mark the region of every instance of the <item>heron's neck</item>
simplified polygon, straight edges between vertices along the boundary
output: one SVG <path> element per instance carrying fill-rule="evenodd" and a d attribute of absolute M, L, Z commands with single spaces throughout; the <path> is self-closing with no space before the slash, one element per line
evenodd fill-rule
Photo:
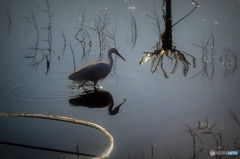
<path fill-rule="evenodd" d="M 110 67 L 112 68 L 113 64 L 113 62 L 112 53 L 108 53 L 108 58 Z"/>

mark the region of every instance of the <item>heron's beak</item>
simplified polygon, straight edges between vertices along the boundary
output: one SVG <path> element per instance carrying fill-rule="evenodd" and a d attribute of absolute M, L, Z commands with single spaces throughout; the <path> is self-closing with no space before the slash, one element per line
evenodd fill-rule
<path fill-rule="evenodd" d="M 117 55 L 125 61 L 127 61 L 119 54 L 121 53 L 117 52 Z"/>

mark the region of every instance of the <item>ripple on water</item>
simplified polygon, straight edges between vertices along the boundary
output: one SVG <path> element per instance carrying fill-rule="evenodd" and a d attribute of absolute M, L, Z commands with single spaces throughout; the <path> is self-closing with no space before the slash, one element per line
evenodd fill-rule
<path fill-rule="evenodd" d="M 46 76 L 42 74 L 38 74 L 35 72 L 24 72 L 20 73 L 14 74 L 14 78 L 11 74 L 0 81 L 0 86 L 4 91 L 3 97 L 4 96 L 8 98 L 21 98 L 42 99 L 49 99 L 62 98 L 66 97 L 67 98 L 73 94 L 71 94 L 71 90 L 68 86 L 72 83 L 68 80 L 66 72 L 50 72 L 52 73 Z"/>

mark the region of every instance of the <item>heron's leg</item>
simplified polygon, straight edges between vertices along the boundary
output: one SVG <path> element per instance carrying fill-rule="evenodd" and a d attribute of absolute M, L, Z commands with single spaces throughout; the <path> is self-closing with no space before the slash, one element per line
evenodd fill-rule
<path fill-rule="evenodd" d="M 87 81 L 87 80 L 83 82 L 84 83 L 80 85 L 79 88 L 83 87 Z"/>
<path fill-rule="evenodd" d="M 96 84 L 97 86 L 97 81 L 94 81 L 94 91 L 97 91 Z"/>

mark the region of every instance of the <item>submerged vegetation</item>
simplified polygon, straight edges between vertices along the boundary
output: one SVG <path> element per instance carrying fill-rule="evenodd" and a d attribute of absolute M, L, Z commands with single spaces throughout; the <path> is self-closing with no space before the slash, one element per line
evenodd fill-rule
<path fill-rule="evenodd" d="M 54 51 L 56 46 L 53 38 L 57 36 L 55 31 L 52 23 L 53 19 L 54 11 L 52 11 L 49 0 L 45 0 L 45 7 L 41 7 L 37 6 L 36 8 L 42 12 L 43 16 L 47 16 L 48 21 L 44 24 L 40 24 L 39 20 L 36 17 L 35 12 L 31 9 L 27 16 L 23 16 L 26 22 L 33 27 L 28 33 L 34 31 L 35 36 L 34 45 L 28 48 L 28 53 L 24 56 L 32 60 L 31 64 L 37 69 L 40 63 L 45 63 L 46 69 L 46 76 L 51 65 L 52 54 L 60 60 L 61 60 L 65 53 L 68 47 L 73 59 L 74 71 L 76 68 L 76 61 L 87 62 L 90 56 L 94 56 L 92 52 L 93 47 L 97 47 L 98 52 L 96 52 L 98 57 L 95 61 L 100 61 L 105 58 L 104 54 L 109 47 L 113 47 L 118 48 L 117 41 L 118 22 L 114 26 L 112 23 L 112 15 L 106 10 L 99 10 L 93 21 L 89 20 L 86 9 L 81 9 L 76 29 L 77 29 L 72 38 L 76 40 L 74 45 L 72 40 L 69 41 L 63 31 L 60 32 L 63 41 L 62 48 L 62 54 L 57 55 Z M 196 10 L 199 5 L 196 1 L 192 0 L 192 4 L 195 5 L 191 11 L 174 23 L 171 14 L 171 0 L 164 0 L 162 4 L 162 17 L 161 15 L 156 7 L 149 13 L 145 13 L 144 15 L 151 19 L 154 31 L 157 38 L 157 42 L 153 47 L 153 51 L 144 52 L 145 56 L 143 56 L 139 64 L 142 65 L 152 58 L 151 67 L 151 72 L 155 74 L 160 67 L 165 78 L 169 78 L 175 73 L 180 62 L 182 65 L 182 72 L 184 76 L 187 76 L 190 67 L 196 67 L 196 58 L 192 55 L 184 51 L 177 49 L 173 42 L 172 31 L 176 25 L 192 14 Z M 215 67 L 216 63 L 215 56 L 216 51 L 215 46 L 215 38 L 212 32 L 208 39 L 203 38 L 200 44 L 192 43 L 196 47 L 200 48 L 202 52 L 202 56 L 199 60 L 202 64 L 202 69 L 187 79 L 191 79 L 200 76 L 205 82 L 205 78 L 212 82 L 216 71 Z M 231 77 L 236 73 L 239 64 L 237 51 L 233 49 L 224 48 L 224 54 L 220 57 L 220 61 L 225 69 L 223 79 Z M 130 39 L 131 49 L 133 50 L 137 43 L 138 33 L 139 32 L 137 22 L 132 12 L 131 14 L 130 22 Z M 10 32 L 12 20 L 11 10 L 7 9 L 8 25 L 8 33 Z M 164 64 L 164 59 L 174 63 L 173 67 L 169 70 Z M 113 71 L 115 72 L 117 59 L 115 56 L 113 67 Z M 162 19 L 163 20 L 165 28 L 162 32 L 161 24 Z M 73 55 L 76 53 L 80 53 L 81 59 L 74 59 L 79 56 Z M 75 49 L 79 50 L 80 47 L 80 51 L 74 51 Z"/>
<path fill-rule="evenodd" d="M 202 55 L 200 61 L 202 64 L 202 66 L 201 71 L 200 71 L 188 79 L 196 78 L 194 77 L 201 76 L 203 82 L 204 82 L 206 78 L 210 81 L 212 81 L 215 73 L 215 63 L 216 65 L 215 58 L 215 41 L 213 33 L 211 35 L 205 43 L 205 41 L 204 36 L 200 46 L 199 44 L 191 43 L 195 46 L 196 46 L 201 49 L 202 53 Z"/>
<path fill-rule="evenodd" d="M 9 8 L 7 8 L 6 14 L 8 21 L 7 27 L 6 27 L 8 34 L 9 35 L 11 31 L 12 23 L 12 17 L 11 12 Z"/>
<path fill-rule="evenodd" d="M 131 38 L 132 50 L 136 44 L 137 38 L 137 26 L 136 21 L 133 15 L 131 17 Z"/>
<path fill-rule="evenodd" d="M 52 26 L 52 21 L 53 13 L 51 10 L 49 0 L 46 0 L 46 8 L 42 8 L 38 6 L 38 10 L 39 8 L 43 13 L 47 14 L 48 20 L 47 25 L 46 23 L 43 27 L 39 27 L 36 20 L 35 15 L 33 11 L 30 11 L 30 16 L 24 16 L 24 18 L 26 21 L 28 23 L 32 25 L 34 30 L 36 34 L 36 39 L 35 44 L 34 46 L 29 48 L 29 53 L 24 57 L 29 58 L 33 59 L 32 60 L 32 65 L 36 68 L 37 68 L 39 64 L 45 61 L 46 65 L 46 75 L 47 75 L 51 65 L 51 57 L 53 52 L 54 54 L 52 43 L 53 43 Z M 40 35 L 44 34 L 43 35 L 47 34 L 46 35 L 45 39 L 41 40 L 40 39 Z M 40 45 L 46 45 L 46 47 L 40 47 Z M 44 31 L 42 32 L 40 34 L 40 31 Z M 44 43 L 46 42 L 47 44 Z"/>
<path fill-rule="evenodd" d="M 192 139 L 192 155 L 190 156 L 186 156 L 186 154 L 181 154 L 180 152 L 176 154 L 172 153 L 169 153 L 169 159 L 189 158 L 190 159 L 205 158 L 210 155 L 209 154 L 211 150 L 218 151 L 238 151 L 238 156 L 217 155 L 216 154 L 214 158 L 219 159 L 238 158 L 239 157 L 240 147 L 240 132 L 231 143 L 225 142 L 224 141 L 224 131 L 232 131 L 230 130 L 224 130 L 223 126 L 222 128 L 217 127 L 217 122 L 211 123 L 209 120 L 207 114 L 204 120 L 198 120 L 197 123 L 198 127 L 193 127 L 189 125 L 186 125 L 186 130 L 190 135 Z M 152 145 L 154 144 L 151 144 L 151 149 L 147 152 L 140 148 L 133 158 L 136 159 L 155 159 L 159 158 L 156 154 L 157 152 L 164 153 L 157 149 Z M 237 116 L 235 112 L 230 108 L 225 109 L 229 115 L 234 121 L 237 126 L 239 130 L 240 128 L 240 116 Z M 127 155 L 129 159 L 132 159 L 131 155 Z"/>
<path fill-rule="evenodd" d="M 225 47 L 224 52 L 224 53 L 222 57 L 220 57 L 220 61 L 225 68 L 223 79 L 229 78 L 229 77 L 233 76 L 236 72 L 238 68 L 238 65 L 239 61 L 238 62 L 239 55 L 237 55 L 237 53 L 235 49 L 226 49 Z"/>
<path fill-rule="evenodd" d="M 117 28 L 117 24 L 115 29 L 111 28 L 111 16 L 107 12 L 105 13 L 102 12 L 93 23 L 89 22 L 86 17 L 86 10 L 81 9 L 81 16 L 79 17 L 80 23 L 78 28 L 77 26 L 77 31 L 74 36 L 75 39 L 81 47 L 81 52 L 80 50 L 81 57 L 81 61 L 87 61 L 90 55 L 93 43 L 91 37 L 95 33 L 98 38 L 94 42 L 94 43 L 98 42 L 99 52 L 97 61 L 103 60 L 103 55 L 109 47 L 113 46 L 117 49 L 117 40 L 116 36 Z M 33 10 L 30 10 L 28 16 L 24 16 L 25 21 L 30 24 L 34 28 L 27 33 L 34 31 L 36 35 L 34 46 L 29 48 L 29 52 L 25 55 L 25 59 L 26 58 L 32 59 L 32 65 L 37 69 L 39 64 L 43 63 L 45 60 L 46 66 L 46 76 L 51 66 L 51 59 L 52 53 L 59 58 L 57 60 L 61 60 L 65 53 L 67 44 L 67 40 L 65 35 L 63 31 L 61 32 L 63 41 L 62 55 L 56 55 L 54 51 L 53 38 L 53 31 L 52 20 L 54 13 L 51 9 L 50 6 L 49 0 L 45 0 L 46 6 L 47 7 L 43 8 L 37 6 L 37 9 L 41 10 L 45 14 L 47 14 L 48 18 L 48 22 L 43 26 L 39 25 Z M 73 61 L 74 71 L 76 67 L 76 61 L 74 54 L 74 49 L 69 41 L 70 50 L 73 57 Z M 11 28 L 11 14 L 8 8 L 8 14 L 9 22 L 8 27 L 9 33 Z M 117 69 L 116 68 L 116 58 L 113 66 L 113 70 Z M 43 35 L 46 38 L 41 39 Z"/>
<path fill-rule="evenodd" d="M 55 56 L 59 61 L 68 56 L 73 66 L 73 71 L 75 71 L 79 62 L 87 62 L 93 58 L 97 61 L 102 60 L 106 58 L 105 53 L 108 48 L 113 46 L 117 49 L 119 43 L 117 34 L 119 31 L 118 23 L 113 23 L 113 16 L 106 11 L 99 11 L 97 15 L 93 17 L 93 20 L 87 17 L 87 9 L 79 9 L 79 15 L 75 24 L 71 24 L 76 29 L 70 35 L 63 31 L 56 32 L 55 17 L 55 13 L 51 5 L 50 0 L 46 0 L 43 7 L 38 6 L 34 8 L 39 12 L 32 9 L 28 11 L 26 16 L 22 16 L 24 21 L 32 28 L 27 32 L 33 34 L 32 46 L 28 48 L 28 52 L 24 55 L 26 59 L 31 60 L 31 64 L 36 70 L 42 63 L 47 76 Z M 156 73 L 160 67 L 165 78 L 170 78 L 175 73 L 180 62 L 182 65 L 182 73 L 186 77 L 191 67 L 196 68 L 197 66 L 195 57 L 189 53 L 177 49 L 173 42 L 172 32 L 179 22 L 186 18 L 194 12 L 198 6 L 198 3 L 192 0 L 194 7 L 190 12 L 174 23 L 171 14 L 171 0 L 163 0 L 162 7 L 163 16 L 160 15 L 159 10 L 155 7 L 152 12 L 145 15 L 151 19 L 154 31 L 157 38 L 156 44 L 149 44 L 153 46 L 153 51 L 144 52 L 145 55 L 138 64 L 142 65 L 151 59 L 151 72 Z M 216 62 L 220 61 L 221 66 L 224 70 L 223 77 L 224 80 L 232 77 L 237 74 L 239 62 L 239 52 L 234 48 L 224 48 L 223 53 L 218 61 L 216 59 L 216 40 L 213 33 L 207 38 L 203 37 L 200 43 L 192 43 L 193 47 L 197 47 L 200 52 L 200 56 L 199 63 L 201 68 L 188 79 L 193 79 L 199 77 L 204 81 L 212 81 L 217 78 L 214 76 L 216 72 Z M 193 159 L 198 158 L 205 153 L 211 150 L 222 151 L 233 150 L 240 151 L 240 134 L 230 143 L 225 142 L 224 137 L 224 132 L 229 130 L 218 129 L 219 123 L 211 123 L 207 115 L 203 121 L 196 121 L 197 126 L 186 125 L 186 131 L 192 140 L 191 154 L 187 158 Z M 122 106 L 126 101 L 125 99 L 114 106 L 114 100 L 110 92 L 105 91 L 93 92 L 86 90 L 79 95 L 74 97 L 68 98 L 69 105 L 74 106 L 82 106 L 90 108 L 96 108 L 108 106 L 108 114 L 111 115 L 121 114 Z M 119 48 L 129 47 L 130 50 L 135 48 L 139 38 L 139 32 L 141 28 L 137 25 L 138 19 L 131 15 L 127 22 L 130 32 L 130 44 Z M 128 159 L 156 159 L 158 150 L 152 143 L 147 151 L 141 147 L 136 154 L 129 154 Z M 14 16 L 12 15 L 14 12 L 8 8 L 6 12 L 7 20 L 7 26 L 6 28 L 8 35 L 12 35 L 12 24 Z M 230 107 L 225 110 L 239 128 L 240 124 L 240 117 Z M 182 154 L 169 153 L 169 158 L 174 159 L 181 158 Z M 174 64 L 168 71 L 164 64 L 166 59 Z M 35 117 L 51 118 L 57 121 L 59 117 L 55 116 L 45 116 L 37 114 Z M 59 34 L 62 45 L 57 46 L 55 42 L 57 35 L 55 34 Z M 35 116 L 25 113 L 17 114 L 11 116 L 18 116 L 33 117 Z M 113 148 L 113 138 L 110 143 L 111 147 L 106 147 L 110 154 Z M 36 13 L 41 14 L 45 19 L 42 24 Z M 77 151 L 72 152 L 75 155 L 81 155 L 77 146 Z M 69 121 L 74 123 L 78 120 L 70 117 Z M 161 24 L 161 16 L 165 27 L 162 31 Z M 116 57 L 113 64 L 114 72 L 116 68 Z M 60 54 L 54 51 L 60 46 Z M 0 116 L 8 116 L 8 114 L 0 113 Z M 220 157 L 216 156 L 216 158 L 229 158 L 225 156 Z M 128 32 L 119 32 L 122 34 L 128 34 Z M 103 127 L 100 131 L 104 132 L 106 131 Z M 117 95 L 117 90 L 113 95 Z M 96 54 L 92 53 L 94 49 Z M 95 157 L 98 155 L 89 155 Z M 60 118 L 66 119 L 64 116 Z M 236 155 L 234 158 L 240 157 Z M 42 149 L 46 149 L 44 146 Z"/>
<path fill-rule="evenodd" d="M 81 21 L 80 26 L 76 34 L 75 33 L 75 38 L 79 43 L 81 45 L 82 51 L 82 60 L 85 59 L 87 61 L 91 51 L 92 46 L 92 42 L 89 32 L 85 27 L 86 20 L 85 18 L 85 14 L 86 10 L 81 10 L 81 19 L 80 17 Z"/>

